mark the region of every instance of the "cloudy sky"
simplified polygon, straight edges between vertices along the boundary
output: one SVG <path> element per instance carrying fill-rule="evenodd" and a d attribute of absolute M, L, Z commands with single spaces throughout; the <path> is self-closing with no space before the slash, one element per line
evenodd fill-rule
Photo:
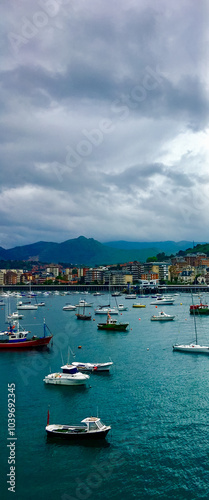
<path fill-rule="evenodd" d="M 209 108 L 208 93 L 209 72 L 208 68 L 209 54 L 208 33 L 209 9 L 207 0 L 114 0 L 110 2 L 102 0 L 3 0 L 0 9 L 0 18 L 2 42 L 1 58 L 0 225 L 0 247 L 9 248 L 42 240 L 60 242 L 80 236 L 92 237 L 102 242 L 121 239 L 133 241 L 191 240 L 198 241 L 209 241 L 209 192 L 208 143 Z"/>

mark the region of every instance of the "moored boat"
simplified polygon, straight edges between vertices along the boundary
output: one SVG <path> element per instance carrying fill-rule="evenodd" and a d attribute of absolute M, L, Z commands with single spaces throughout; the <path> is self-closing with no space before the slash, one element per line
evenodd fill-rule
<path fill-rule="evenodd" d="M 62 371 L 62 372 L 55 373 L 51 373 L 44 378 L 43 381 L 48 384 L 61 385 L 69 385 L 74 386 L 81 385 L 85 385 L 88 381 L 90 377 L 89 376 L 78 371 L 77 367 L 71 364 L 67 364 L 61 367 Z"/>
<path fill-rule="evenodd" d="M 19 311 L 16 311 L 12 313 L 7 316 L 7 319 L 9 322 L 16 319 L 23 319 L 24 315 L 19 313 L 17 312 Z"/>
<path fill-rule="evenodd" d="M 158 315 L 154 315 L 150 318 L 152 322 L 153 321 L 170 321 L 175 319 L 175 316 L 170 315 L 165 313 L 166 312 L 160 311 Z"/>
<path fill-rule="evenodd" d="M 127 323 L 118 322 L 116 319 L 112 319 L 109 313 L 107 315 L 107 321 L 104 323 L 99 323 L 98 322 L 97 327 L 99 330 L 116 331 L 126 331 L 129 325 L 128 321 Z"/>
<path fill-rule="evenodd" d="M 175 301 L 175 299 L 173 298 L 157 297 L 156 300 L 151 302 L 150 305 L 161 305 L 159 304 L 168 305 L 173 305 Z"/>
<path fill-rule="evenodd" d="M 77 314 L 76 312 L 76 316 L 78 320 L 91 320 L 91 314 L 86 314 L 85 309 L 87 307 L 92 305 L 87 303 L 87 302 L 83 300 L 82 302 L 82 299 L 79 303 L 79 310 Z M 82 313 L 81 310 L 81 306 L 82 308 Z"/>
<path fill-rule="evenodd" d="M 86 372 L 98 372 L 109 371 L 110 368 L 113 364 L 113 362 L 109 361 L 111 362 L 101 363 L 88 363 L 76 362 L 72 362 L 72 365 L 76 366 L 78 370 Z"/>
<path fill-rule="evenodd" d="M 193 353 L 200 353 L 209 354 L 209 346 L 205 346 L 196 344 L 197 343 L 191 343 L 193 344 L 177 345 L 173 345 L 173 350 L 175 351 L 179 351 Z"/>
<path fill-rule="evenodd" d="M 77 319 L 80 320 L 91 320 L 91 316 L 89 313 L 89 315 L 82 313 L 76 313 Z"/>
<path fill-rule="evenodd" d="M 58 437 L 64 439 L 75 441 L 77 440 L 96 439 L 101 439 L 105 438 L 107 434 L 110 430 L 112 426 L 107 426 L 102 422 L 100 418 L 96 417 L 87 417 L 80 422 L 84 425 L 71 425 L 49 424 L 49 412 L 48 414 L 47 425 L 45 429 L 49 437 L 57 438 Z"/>
<path fill-rule="evenodd" d="M 190 353 L 196 353 L 209 354 L 209 346 L 201 345 L 198 344 L 197 333 L 196 321 L 196 317 L 194 313 L 194 320 L 195 336 L 195 340 L 193 343 L 189 344 L 177 344 L 173 345 L 173 349 L 174 351 L 178 351 Z"/>
<path fill-rule="evenodd" d="M 65 311 L 69 311 L 76 310 L 76 306 L 71 304 L 65 304 L 67 305 L 63 306 L 63 310 Z"/>
<path fill-rule="evenodd" d="M 95 314 L 99 314 L 106 315 L 109 313 L 113 315 L 118 315 L 119 313 L 118 308 L 113 307 L 113 308 L 106 306 L 99 306 L 99 307 L 95 309 Z"/>
<path fill-rule="evenodd" d="M 0 332 L 0 335 L 4 337 L 0 342 L 0 349 L 18 349 L 16 348 L 25 349 L 38 348 L 42 348 L 48 345 L 53 336 L 50 331 L 50 335 L 47 335 L 46 331 L 48 328 L 44 320 L 44 333 L 43 337 L 38 337 L 34 335 L 32 338 L 26 338 L 29 332 L 24 329 L 20 329 L 18 320 L 13 320 L 7 330 L 3 332 Z"/>
<path fill-rule="evenodd" d="M 146 305 L 139 303 L 135 303 L 131 306 L 134 308 L 146 308 Z"/>
<path fill-rule="evenodd" d="M 118 304 L 117 308 L 118 306 L 118 311 L 127 311 L 128 309 L 128 307 L 123 304 Z"/>
<path fill-rule="evenodd" d="M 82 298 L 79 302 L 79 304 L 76 304 L 76 307 L 92 307 L 92 303 L 90 303 L 86 301 L 83 299 Z"/>
<path fill-rule="evenodd" d="M 209 315 L 209 309 L 208 304 L 204 304 L 200 303 L 200 304 L 191 305 L 190 308 L 190 314 L 193 314 L 198 315 L 196 314 L 203 315 Z"/>
<path fill-rule="evenodd" d="M 20 310 L 36 310 L 38 309 L 38 305 L 32 304 L 31 302 L 25 303 L 24 304 L 21 300 L 17 305 L 17 309 Z"/>

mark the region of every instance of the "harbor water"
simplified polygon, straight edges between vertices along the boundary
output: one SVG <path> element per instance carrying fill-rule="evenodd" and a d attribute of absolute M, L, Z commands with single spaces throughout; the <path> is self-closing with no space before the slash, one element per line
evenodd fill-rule
<path fill-rule="evenodd" d="M 52 293 L 47 296 L 40 296 L 37 301 L 44 300 L 46 306 L 30 311 L 21 311 L 25 317 L 19 322 L 34 335 L 42 335 L 43 317 L 53 334 L 53 346 L 48 350 L 10 351 L 0 351 L 1 386 L 0 391 L 1 424 L 0 428 L 1 480 L 1 499 L 15 498 L 19 500 L 40 500 L 48 498 L 52 500 L 119 500 L 123 499 L 134 500 L 198 500 L 208 498 L 209 466 L 209 355 L 172 352 L 173 343 L 190 343 L 195 339 L 194 318 L 189 314 L 190 294 L 175 295 L 175 304 L 155 307 L 150 296 L 134 300 L 126 300 L 124 296 L 117 298 L 118 302 L 128 306 L 128 310 L 114 317 L 121 321 L 129 321 L 129 329 L 125 332 L 107 332 L 97 330 L 97 323 L 105 320 L 104 316 L 95 315 L 94 308 L 100 304 L 107 304 L 109 300 L 108 294 L 96 297 L 90 294 L 57 295 Z M 79 424 L 85 417 L 98 415 L 106 425 L 111 425 L 111 429 L 103 443 L 74 443 L 54 441 L 47 438 L 45 429 L 48 409 L 50 410 L 50 423 L 67 424 Z M 91 373 L 87 387 L 60 386 L 46 385 L 43 381 L 44 375 L 59 371 L 63 363 L 75 361 L 90 362 L 106 362 L 111 359 L 114 363 L 109 373 Z M 8 384 L 15 384 L 15 440 L 8 439 Z M 78 304 L 80 297 L 94 304 L 85 310 L 92 315 L 91 321 L 78 321 L 74 311 L 62 311 L 66 303 Z M 198 343 L 209 346 L 209 316 L 196 316 Z M 168 322 L 151 322 L 150 317 L 162 310 L 169 314 L 175 314 L 175 320 Z M 8 310 L 8 298 L 4 298 L 5 306 L 0 307 L 0 330 L 6 330 L 5 318 Z M 9 477 L 11 457 L 15 462 L 15 496 L 10 489 Z M 9 301 L 11 311 L 16 310 L 16 298 L 12 297 Z M 133 308 L 132 303 L 141 301 L 147 308 Z M 13 441 L 15 452 L 10 456 L 10 445 Z M 111 306 L 115 305 L 115 299 L 111 296 Z M 207 301 L 207 294 L 204 294 L 203 302 Z M 194 297 L 194 302 L 198 303 L 200 298 Z"/>

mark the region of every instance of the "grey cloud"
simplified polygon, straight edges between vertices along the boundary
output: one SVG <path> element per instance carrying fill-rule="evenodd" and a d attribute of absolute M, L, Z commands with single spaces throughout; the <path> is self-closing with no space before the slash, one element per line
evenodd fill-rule
<path fill-rule="evenodd" d="M 1 246 L 12 246 L 44 239 L 59 241 L 82 234 L 102 240 L 135 238 L 140 223 L 141 239 L 192 239 L 196 230 L 196 239 L 205 240 L 205 215 L 208 211 L 209 200 L 205 191 L 208 184 L 207 164 L 208 101 L 206 68 L 207 20 L 206 4 L 185 0 L 181 4 L 162 0 L 133 1 L 116 0 L 111 5 L 99 0 L 61 2 L 55 16 L 49 16 L 45 27 L 37 29 L 37 33 L 21 45 L 18 52 L 14 51 L 7 35 L 11 32 L 21 35 L 24 16 L 31 21 L 41 8 L 40 4 L 29 1 L 9 2 L 0 7 L 3 49 L 1 56 L 0 182 Z M 101 132 L 101 122 L 109 119 L 112 127 L 109 133 Z M 69 160 L 69 149 L 77 159 L 74 167 Z M 204 191 L 202 204 L 197 203 L 200 190 Z M 203 221 L 204 230 L 197 226 L 198 217 Z M 99 142 L 95 143 L 93 132 L 99 134 Z M 80 146 L 86 142 L 87 154 Z M 84 130 L 88 131 L 91 140 L 85 136 Z"/>

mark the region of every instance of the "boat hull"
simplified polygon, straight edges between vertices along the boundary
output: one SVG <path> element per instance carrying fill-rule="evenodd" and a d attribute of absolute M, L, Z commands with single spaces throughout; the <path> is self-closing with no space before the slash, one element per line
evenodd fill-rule
<path fill-rule="evenodd" d="M 119 313 L 119 311 L 115 309 L 96 309 L 95 312 L 95 314 L 106 315 L 109 313 L 109 314 L 114 315 L 118 315 Z"/>
<path fill-rule="evenodd" d="M 152 302 L 151 301 L 150 305 L 155 305 L 159 306 L 164 305 L 162 306 L 167 305 L 172 305 L 174 304 L 174 300 L 157 300 Z"/>
<path fill-rule="evenodd" d="M 24 307 L 26 306 L 17 306 L 17 309 L 20 310 L 37 310 L 38 308 L 38 306 Z"/>
<path fill-rule="evenodd" d="M 89 379 L 89 376 L 87 375 L 82 374 L 83 376 L 79 378 L 73 377 L 63 377 L 62 374 L 56 373 L 58 374 L 54 374 L 46 376 L 43 380 L 46 384 L 57 385 L 73 386 L 86 385 Z"/>
<path fill-rule="evenodd" d="M 12 340 L 8 342 L 6 341 L 0 341 L 0 350 L 3 349 L 24 349 L 39 348 L 43 348 L 47 346 L 52 338 L 52 335 L 47 337 L 32 339 L 27 339 L 19 340 L 21 339 L 16 340 Z"/>
<path fill-rule="evenodd" d="M 102 431 L 89 432 L 81 430 L 79 433 L 79 431 L 69 432 L 51 431 L 46 428 L 47 436 L 47 437 L 52 438 L 58 438 L 63 440 L 74 441 L 87 441 L 92 439 L 97 440 L 104 439 L 107 435 L 110 429 L 109 429 Z"/>
<path fill-rule="evenodd" d="M 161 322 L 168 321 L 173 321 L 175 317 L 176 316 L 172 316 L 170 317 L 165 318 L 155 317 L 151 317 L 151 321 L 157 321 Z"/>
<path fill-rule="evenodd" d="M 127 328 L 129 324 L 130 323 L 124 324 L 105 324 L 101 323 L 97 325 L 97 327 L 99 330 L 114 331 L 125 331 Z"/>
<path fill-rule="evenodd" d="M 76 314 L 78 320 L 91 320 L 91 315 Z"/>
<path fill-rule="evenodd" d="M 109 371 L 110 368 L 113 364 L 113 362 L 101 364 L 84 364 L 76 362 L 71 363 L 78 368 L 77 369 L 80 371 L 87 372 L 100 372 Z"/>

